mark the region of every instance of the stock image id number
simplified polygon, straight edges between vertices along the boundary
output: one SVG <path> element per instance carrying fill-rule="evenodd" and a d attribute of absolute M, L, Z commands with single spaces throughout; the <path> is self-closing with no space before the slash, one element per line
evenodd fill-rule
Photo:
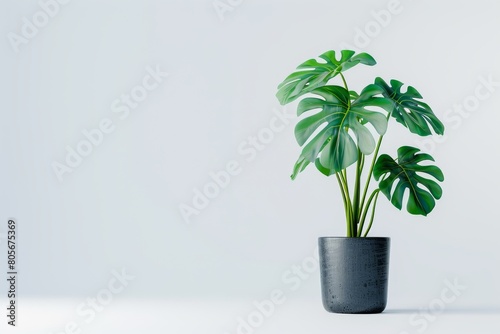
<path fill-rule="evenodd" d="M 15 244 L 16 236 L 16 225 L 15 221 L 11 220 L 8 221 L 7 241 L 7 245 L 8 251 L 7 250 L 8 260 L 8 266 L 9 270 L 13 271 L 16 270 L 16 242 Z"/>

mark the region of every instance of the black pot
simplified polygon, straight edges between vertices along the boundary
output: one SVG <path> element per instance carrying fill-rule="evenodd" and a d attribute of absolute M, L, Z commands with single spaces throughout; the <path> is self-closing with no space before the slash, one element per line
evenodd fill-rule
<path fill-rule="evenodd" d="M 331 237 L 322 237 L 318 239 L 319 251 L 322 297 L 324 307 L 328 312 L 341 313 L 380 313 L 385 309 L 387 302 L 390 238 L 369 237 L 365 238 Z"/>

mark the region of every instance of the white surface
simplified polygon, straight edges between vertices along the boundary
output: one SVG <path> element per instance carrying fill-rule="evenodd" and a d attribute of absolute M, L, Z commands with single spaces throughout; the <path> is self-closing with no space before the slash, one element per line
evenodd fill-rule
<path fill-rule="evenodd" d="M 168 302 L 139 300 L 135 301 L 116 301 L 111 304 L 91 322 L 86 323 L 84 318 L 78 316 L 73 309 L 82 301 L 74 300 L 54 300 L 36 301 L 26 300 L 20 310 L 21 314 L 19 326 L 13 330 L 2 324 L 2 333 L 61 333 L 69 323 L 75 323 L 80 333 L 137 333 L 141 332 L 158 333 L 194 334 L 198 333 L 211 334 L 237 333 L 238 317 L 248 315 L 248 305 L 243 302 L 214 302 L 186 301 Z M 500 310 L 468 309 L 448 309 L 427 321 L 423 331 L 423 316 L 416 317 L 420 322 L 416 325 L 412 325 L 411 320 L 419 311 L 419 307 L 389 308 L 381 315 L 347 315 L 331 314 L 324 311 L 319 303 L 291 300 L 285 304 L 278 306 L 272 315 L 264 320 L 260 327 L 250 329 L 256 333 L 288 333 L 292 334 L 307 333 L 328 333 L 335 332 L 346 333 L 403 334 L 426 333 L 433 334 L 470 333 L 494 334 L 499 332 Z"/>

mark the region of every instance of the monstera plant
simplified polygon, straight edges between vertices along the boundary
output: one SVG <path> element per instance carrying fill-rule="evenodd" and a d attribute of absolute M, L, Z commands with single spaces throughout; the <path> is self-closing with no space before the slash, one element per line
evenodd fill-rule
<path fill-rule="evenodd" d="M 384 194 L 396 208 L 401 209 L 405 200 L 408 213 L 425 216 L 431 212 L 443 192 L 438 182 L 445 180 L 442 171 L 431 163 L 434 159 L 430 155 L 410 146 L 401 146 L 394 158 L 386 154 L 378 155 L 385 134 L 392 119 L 416 135 L 444 134 L 444 127 L 416 89 L 411 86 L 403 89 L 403 83 L 397 80 L 386 81 L 378 77 L 359 92 L 349 89 L 344 73 L 356 65 L 374 66 L 376 62 L 370 54 L 344 50 L 338 54 L 334 51 L 328 51 L 319 56 L 321 60 L 310 59 L 303 63 L 278 86 L 277 97 L 282 105 L 300 99 L 297 106 L 297 115 L 301 118 L 295 128 L 295 137 L 302 150 L 291 175 L 293 179 L 312 163 L 323 174 L 337 178 L 344 205 L 347 228 L 347 237 L 320 237 L 318 241 L 323 305 L 327 311 L 338 313 L 380 313 L 385 309 L 387 301 L 390 237 L 367 237 L 372 225 L 379 194 Z M 379 183 L 374 187 L 369 187 L 373 177 Z"/>
<path fill-rule="evenodd" d="M 319 56 L 322 61 L 311 59 L 303 63 L 278 86 L 277 97 L 282 106 L 300 98 L 297 108 L 297 115 L 302 118 L 295 127 L 295 137 L 302 150 L 291 175 L 292 180 L 309 165 L 314 164 L 317 169 L 326 176 L 333 176 L 337 179 L 344 204 L 348 237 L 366 237 L 372 224 L 379 193 L 382 192 L 396 208 L 402 209 L 405 192 L 409 191 L 406 206 L 408 213 L 427 216 L 435 207 L 435 200 L 441 198 L 442 190 L 437 181 L 443 181 L 444 177 L 441 169 L 428 163 L 435 160 L 428 154 L 423 153 L 417 148 L 402 145 L 398 150 L 395 158 L 385 154 L 379 156 L 379 150 L 384 136 L 392 118 L 413 133 L 420 136 L 427 136 L 433 133 L 443 134 L 444 126 L 427 104 L 423 102 L 420 94 L 412 85 L 403 90 L 403 83 L 397 80 L 386 81 L 378 77 L 359 92 L 349 89 L 344 73 L 356 65 L 374 66 L 376 62 L 372 56 L 366 53 L 357 54 L 350 50 L 342 50 L 339 55 L 334 51 L 328 51 Z M 352 185 L 348 181 L 348 167 L 353 168 Z M 369 189 L 372 177 L 378 182 L 376 189 Z M 372 156 L 368 168 L 366 161 L 368 156 Z M 339 84 L 330 83 L 333 79 L 338 79 Z M 370 222 L 365 225 L 368 216 Z"/>

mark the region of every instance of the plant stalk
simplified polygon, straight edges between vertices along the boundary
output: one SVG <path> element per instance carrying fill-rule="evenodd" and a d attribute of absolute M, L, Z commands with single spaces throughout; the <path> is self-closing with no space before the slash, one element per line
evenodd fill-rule
<path fill-rule="evenodd" d="M 363 214 L 360 220 L 360 226 L 358 232 L 358 237 L 361 237 L 364 226 L 365 221 L 368 210 L 375 196 L 379 197 L 378 196 L 378 194 L 380 191 L 378 188 L 374 190 L 370 196 L 367 202 L 365 210 L 363 210 Z"/>
<path fill-rule="evenodd" d="M 338 172 L 336 173 L 335 173 L 340 189 L 342 197 L 344 204 L 344 209 L 346 217 L 347 231 L 347 237 L 351 237 L 352 230 L 351 232 L 349 213 L 350 211 L 349 207 L 344 188 L 343 184 Z"/>
<path fill-rule="evenodd" d="M 378 141 L 375 149 L 374 154 L 366 181 L 365 187 L 363 193 L 361 204 L 362 211 L 367 211 L 369 207 L 365 207 L 365 203 L 367 192 L 368 191 L 372 176 L 374 167 L 377 159 L 379 151 L 384 135 L 381 135 Z M 391 113 L 388 113 L 387 118 L 385 119 L 389 120 Z"/>
<path fill-rule="evenodd" d="M 375 196 L 375 200 L 374 198 L 373 204 L 371 216 L 370 222 L 366 231 L 363 237 L 366 237 L 368 234 L 372 226 L 373 221 L 374 219 L 374 215 L 378 198 L 378 196 L 380 192 L 378 190 Z"/>
<path fill-rule="evenodd" d="M 355 236 L 359 235 L 358 234 L 357 229 L 359 221 L 361 210 L 360 205 L 359 207 L 360 201 L 361 182 L 362 162 L 362 156 L 363 156 L 361 152 L 358 147 L 358 158 L 356 168 L 355 184 L 354 188 L 353 203 L 353 224 L 354 226 L 353 231 Z"/>

